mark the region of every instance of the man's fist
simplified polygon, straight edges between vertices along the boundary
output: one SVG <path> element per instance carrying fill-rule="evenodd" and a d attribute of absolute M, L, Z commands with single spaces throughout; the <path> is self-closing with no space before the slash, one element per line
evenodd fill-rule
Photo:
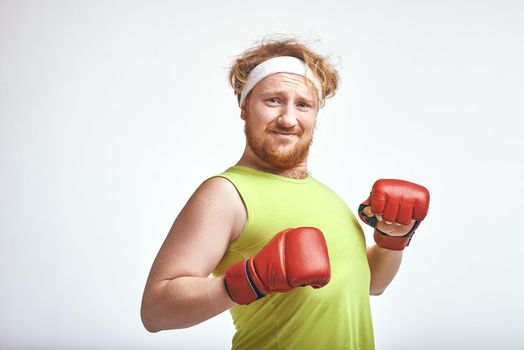
<path fill-rule="evenodd" d="M 321 288 L 330 281 L 330 266 L 327 248 L 323 233 L 313 226 L 287 229 L 276 234 L 268 244 L 256 255 L 233 265 L 226 270 L 225 277 L 225 283 L 228 293 L 233 301 L 239 304 L 248 304 L 272 292 L 287 292 L 297 287 L 310 285 L 314 288 Z"/>
<path fill-rule="evenodd" d="M 377 244 L 384 248 L 395 250 L 402 250 L 409 244 L 412 237 L 420 223 L 426 216 L 429 208 L 429 192 L 425 187 L 407 181 L 390 179 L 382 179 L 375 182 L 372 189 L 370 197 L 359 206 L 359 216 L 365 223 L 375 228 L 374 237 Z"/>

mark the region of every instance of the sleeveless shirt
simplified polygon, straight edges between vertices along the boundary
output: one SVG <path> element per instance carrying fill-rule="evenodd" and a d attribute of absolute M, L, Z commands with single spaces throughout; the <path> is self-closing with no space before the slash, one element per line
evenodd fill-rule
<path fill-rule="evenodd" d="M 241 166 L 233 166 L 217 176 L 224 177 L 233 184 L 243 201 L 247 215 L 246 223 L 239 237 L 229 245 L 223 257 L 213 272 L 214 277 L 222 276 L 228 267 L 237 262 L 257 254 L 271 239 L 275 234 L 287 228 L 310 226 L 319 228 L 323 233 L 327 244 L 331 270 L 331 281 L 323 288 L 315 289 L 309 286 L 301 287 L 285 293 L 272 293 L 248 305 L 236 305 L 230 309 L 236 332 L 232 341 L 232 349 L 268 349 L 356 349 L 363 350 L 374 349 L 374 338 L 369 299 L 370 271 L 367 259 L 365 239 L 361 226 L 345 203 L 337 194 L 310 175 L 303 179 L 293 179 Z"/>

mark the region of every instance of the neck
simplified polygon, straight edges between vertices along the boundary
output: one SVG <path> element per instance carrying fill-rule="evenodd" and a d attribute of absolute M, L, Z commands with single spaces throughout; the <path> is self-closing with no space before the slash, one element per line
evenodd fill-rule
<path fill-rule="evenodd" d="M 256 156 L 250 148 L 246 144 L 246 147 L 242 156 L 238 162 L 234 165 L 249 167 L 261 171 L 271 173 L 277 175 L 286 177 L 294 179 L 303 179 L 308 176 L 307 165 L 307 158 L 292 168 L 288 169 L 283 169 L 275 167 L 262 160 Z"/>

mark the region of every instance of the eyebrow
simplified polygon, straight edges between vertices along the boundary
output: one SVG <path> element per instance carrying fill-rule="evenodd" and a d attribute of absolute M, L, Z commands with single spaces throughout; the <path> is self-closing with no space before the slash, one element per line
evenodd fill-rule
<path fill-rule="evenodd" d="M 284 93 L 284 91 L 282 90 L 268 90 L 260 92 L 261 96 L 266 97 L 273 95 L 279 95 Z M 298 93 L 297 95 L 298 99 L 304 100 L 305 101 L 309 103 L 314 103 L 314 99 L 315 98 L 311 99 L 307 97 L 302 94 Z"/>

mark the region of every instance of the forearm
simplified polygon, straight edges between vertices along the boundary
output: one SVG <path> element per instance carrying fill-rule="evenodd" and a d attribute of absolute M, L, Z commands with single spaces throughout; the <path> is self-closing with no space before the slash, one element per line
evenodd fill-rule
<path fill-rule="evenodd" d="M 153 285 L 146 286 L 141 311 L 142 321 L 147 330 L 151 332 L 157 332 L 162 330 L 186 328 L 202 322 L 219 314 L 235 305 L 225 290 L 224 281 L 224 277 L 213 278 L 193 277 L 180 277 L 172 280 L 159 282 Z"/>
<path fill-rule="evenodd" d="M 367 255 L 371 273 L 370 294 L 373 295 L 380 295 L 392 281 L 399 269 L 402 258 L 402 251 L 391 250 L 383 248 L 377 245 L 373 245 L 367 249 Z"/>

